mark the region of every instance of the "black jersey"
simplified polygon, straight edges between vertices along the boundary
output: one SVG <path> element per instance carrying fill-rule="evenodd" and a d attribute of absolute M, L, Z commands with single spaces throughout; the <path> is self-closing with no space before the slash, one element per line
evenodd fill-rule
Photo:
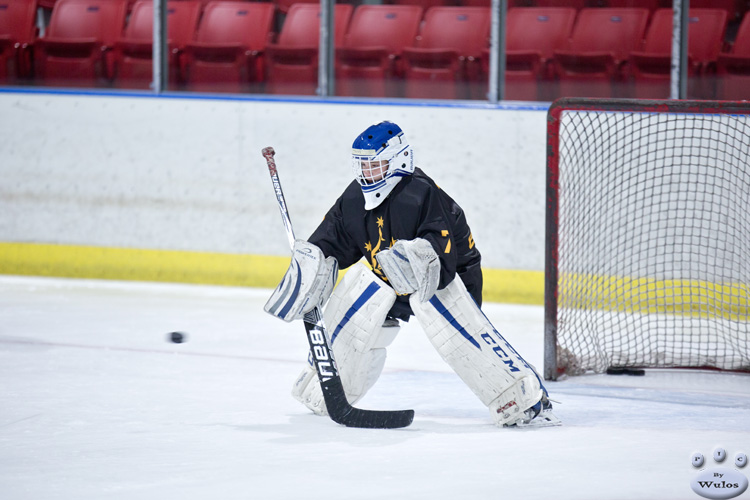
<path fill-rule="evenodd" d="M 457 203 L 420 169 L 416 168 L 412 175 L 404 177 L 380 205 L 369 211 L 364 209 L 364 197 L 359 184 L 355 180 L 350 184 L 326 215 L 323 221 L 308 240 L 322 249 L 325 256 L 334 256 L 343 270 L 364 257 L 379 277 L 388 282 L 375 257 L 377 253 L 392 246 L 398 240 L 411 240 L 418 237 L 430 241 L 440 260 L 441 268 L 438 288 L 442 289 L 449 284 L 457 272 L 477 303 L 481 307 L 482 289 L 481 256 L 475 244 L 463 211 Z M 400 298 L 400 311 L 409 311 L 405 318 L 397 312 L 395 316 L 406 320 L 411 313 L 405 298 Z"/>

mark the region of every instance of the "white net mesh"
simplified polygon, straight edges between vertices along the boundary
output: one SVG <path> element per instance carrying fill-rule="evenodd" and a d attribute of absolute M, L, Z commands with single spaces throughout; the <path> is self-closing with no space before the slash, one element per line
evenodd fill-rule
<path fill-rule="evenodd" d="M 611 367 L 714 367 L 722 369 L 750 369 L 750 170 L 750 119 L 748 115 L 585 111 L 570 110 L 560 114 L 558 162 L 559 180 L 557 224 L 556 361 L 558 373 L 578 374 L 588 370 L 602 372 Z"/>

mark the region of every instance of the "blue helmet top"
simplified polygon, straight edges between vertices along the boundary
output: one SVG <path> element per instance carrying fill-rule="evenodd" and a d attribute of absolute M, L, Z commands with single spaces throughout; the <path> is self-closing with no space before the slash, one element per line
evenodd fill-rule
<path fill-rule="evenodd" d="M 352 165 L 356 178 L 360 185 L 365 199 L 365 210 L 371 210 L 381 204 L 399 181 L 405 176 L 411 175 L 414 171 L 413 151 L 400 127 L 394 123 L 388 121 L 384 121 L 375 125 L 370 126 L 355 139 L 352 146 Z"/>

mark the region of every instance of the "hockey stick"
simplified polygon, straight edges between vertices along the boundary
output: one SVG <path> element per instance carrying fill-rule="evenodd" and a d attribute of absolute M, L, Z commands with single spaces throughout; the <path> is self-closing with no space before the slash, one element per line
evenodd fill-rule
<path fill-rule="evenodd" d="M 313 310 L 305 314 L 303 320 L 307 337 L 329 416 L 335 422 L 348 427 L 369 428 L 400 428 L 408 426 L 413 422 L 414 410 L 402 410 L 386 411 L 366 410 L 353 407 L 347 400 L 340 376 L 336 365 L 320 307 L 316 306 Z M 295 239 L 291 221 L 280 182 L 274 157 L 276 151 L 271 147 L 266 147 L 261 151 L 267 163 L 290 246 L 293 248 Z"/>

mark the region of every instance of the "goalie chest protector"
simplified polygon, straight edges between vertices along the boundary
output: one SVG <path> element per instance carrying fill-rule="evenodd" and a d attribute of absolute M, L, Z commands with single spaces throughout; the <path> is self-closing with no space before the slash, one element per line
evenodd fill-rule
<path fill-rule="evenodd" d="M 399 239 L 410 240 L 420 236 L 431 243 L 439 257 L 441 266 L 439 289 L 443 288 L 452 281 L 456 273 L 460 275 L 467 289 L 477 303 L 481 306 L 482 283 L 481 256 L 474 242 L 463 211 L 459 205 L 420 169 L 416 168 L 413 174 L 402 179 L 384 201 L 377 207 L 369 211 L 364 209 L 364 198 L 359 184 L 355 180 L 350 184 L 326 215 L 323 221 L 308 240 L 321 248 L 326 257 L 331 256 L 336 258 L 341 269 L 347 268 L 364 257 L 380 278 L 385 278 L 375 257 L 379 251 L 389 248 Z"/>

